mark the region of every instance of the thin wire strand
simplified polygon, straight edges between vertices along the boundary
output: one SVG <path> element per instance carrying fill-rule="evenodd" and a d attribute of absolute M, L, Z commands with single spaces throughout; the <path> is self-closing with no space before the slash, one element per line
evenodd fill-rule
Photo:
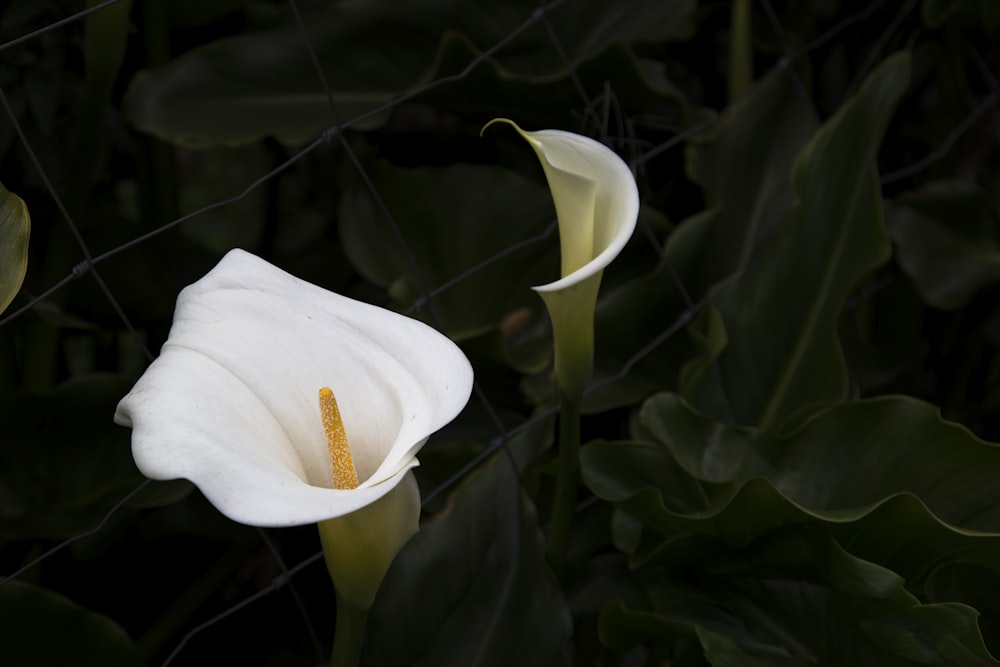
<path fill-rule="evenodd" d="M 994 91 L 981 102 L 957 125 L 949 133 L 942 144 L 931 153 L 912 165 L 889 173 L 881 177 L 880 182 L 882 186 L 888 185 L 923 172 L 931 165 L 947 156 L 954 146 L 966 132 L 970 130 L 980 118 L 1000 103 L 1000 92 Z"/>
<path fill-rule="evenodd" d="M 291 573 L 279 551 L 262 527 L 257 527 L 258 534 L 281 571 L 280 581 L 286 583 L 293 600 L 305 627 L 310 641 L 318 659 L 321 663 L 324 659 L 324 652 L 314 627 L 311 621 L 305 605 L 291 577 Z"/>
<path fill-rule="evenodd" d="M 23 43 L 34 40 L 42 35 L 64 26 L 82 19 L 88 15 L 124 1 L 122 0 L 105 0 L 107 1 L 92 6 L 78 12 L 62 19 L 55 21 L 43 27 L 19 37 L 0 44 L 0 52 Z"/>
<path fill-rule="evenodd" d="M 283 575 L 275 579 L 266 587 L 258 591 L 229 608 L 200 624 L 191 630 L 181 639 L 161 665 L 167 667 L 193 638 L 202 632 L 255 602 L 280 589 L 286 585 L 288 579 L 310 565 L 322 559 L 324 553 L 318 552 L 300 562 L 294 567 L 288 570 L 287 575 Z"/>
<path fill-rule="evenodd" d="M 150 359 L 150 354 L 109 289 L 94 268 L 100 262 L 132 248 L 206 212 L 234 203 L 294 164 L 321 145 L 336 138 L 359 173 L 408 257 L 420 289 L 420 297 L 411 305 L 409 313 L 424 310 L 440 325 L 430 303 L 434 297 L 519 249 L 548 239 L 556 226 L 550 225 L 543 234 L 517 243 L 433 289 L 428 288 L 410 248 L 377 189 L 363 169 L 344 134 L 350 127 L 390 110 L 415 97 L 463 79 L 531 27 L 540 23 L 563 63 L 574 87 L 583 101 L 584 115 L 606 135 L 609 126 L 611 94 L 606 85 L 603 114 L 598 121 L 594 101 L 589 98 L 546 15 L 566 2 L 561 0 L 542 5 L 497 43 L 474 58 L 459 73 L 438 78 L 343 123 L 337 120 L 334 96 L 306 32 L 294 0 L 288 0 L 330 104 L 336 122 L 314 140 L 278 166 L 253 181 L 239 193 L 178 218 L 92 258 L 88 248 L 19 127 L 15 115 L 0 87 L 3 105 L 41 177 L 84 254 L 85 261 L 75 266 L 69 275 L 0 320 L 0 327 L 37 305 L 83 273 L 91 273 L 121 321 Z M 558 413 L 555 407 L 547 408 L 511 427 L 505 427 L 479 386 L 476 393 L 499 431 L 486 448 L 428 494 L 422 502 L 425 506 L 460 482 L 502 447 L 512 456 L 507 446 L 511 439 Z M 616 374 L 593 383 L 584 393 L 589 394 L 623 379 L 635 366 L 684 328 L 707 303 L 707 296 L 694 303 L 673 267 L 668 264 L 671 276 L 684 297 L 687 307 L 673 323 L 632 354 Z M 264 534 L 262 538 L 283 572 L 267 587 L 191 630 L 174 649 L 163 665 L 172 662 L 190 640 L 204 630 L 289 583 L 294 574 L 323 557 L 321 551 L 288 570 L 275 547 Z M 884 184 L 915 175 L 946 155 L 963 134 L 996 105 L 1000 96 L 995 90 L 953 129 L 942 146 L 916 164 L 883 177 Z M 793 51 L 779 23 L 777 32 L 786 53 L 772 70 L 788 70 L 792 63 L 835 38 L 840 32 L 867 18 L 886 2 L 880 0 L 844 20 L 802 48 Z M 74 542 L 99 532 L 119 509 L 150 483 L 146 481 L 114 505 L 96 526 L 57 545 L 0 582 L 0 586 Z M 719 122 L 728 108 L 717 115 L 688 128 L 630 161 L 633 170 Z M 0 51 L 22 44 L 118 2 L 109 0 L 0 45 Z M 309 626 L 310 636 L 318 648 L 314 630 Z M 765 3 L 765 11 L 774 14 L 769 2 Z M 586 499 L 577 508 L 581 509 L 593 501 Z M 293 595 L 302 608 L 297 593 L 291 588 Z"/>
<path fill-rule="evenodd" d="M 78 535 L 66 539 L 5 577 L 0 582 L 0 587 L 4 586 L 7 582 L 17 578 L 24 573 L 60 551 L 66 547 L 80 540 L 100 532 L 113 515 L 130 500 L 143 490 L 150 484 L 151 480 L 145 479 L 138 486 L 117 502 L 106 512 L 101 520 L 92 528 Z"/>
<path fill-rule="evenodd" d="M 348 142 L 343 132 L 339 131 L 337 135 L 342 148 L 370 194 L 383 219 L 389 227 L 404 255 L 417 282 L 418 288 L 426 303 L 426 309 L 437 329 L 444 330 L 443 323 L 434 310 L 427 296 L 430 292 L 426 278 L 396 219 L 364 167 Z M 288 0 L 296 19 L 300 34 L 307 48 L 311 61 L 325 92 L 336 127 L 340 128 L 334 96 L 297 8 L 296 0 Z M 496 410 L 478 381 L 473 381 L 473 392 L 481 402 L 491 420 L 501 433 L 505 432 L 505 427 Z M 537 9 L 533 16 L 539 13 Z"/>
<path fill-rule="evenodd" d="M 74 267 L 71 275 L 78 276 L 89 272 L 116 313 L 129 332 L 133 340 L 149 361 L 154 358 L 147 346 L 94 266 L 90 251 L 77 226 L 51 181 L 26 136 L 7 98 L 2 86 L 0 86 L 0 102 L 11 121 L 13 127 L 35 169 L 77 243 L 84 257 L 84 261 Z"/>

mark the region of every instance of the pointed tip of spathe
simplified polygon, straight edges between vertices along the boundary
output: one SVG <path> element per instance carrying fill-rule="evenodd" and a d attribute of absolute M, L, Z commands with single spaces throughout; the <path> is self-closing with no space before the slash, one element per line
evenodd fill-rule
<path fill-rule="evenodd" d="M 486 130 L 495 124 L 501 123 L 510 125 L 514 127 L 520 131 L 520 128 L 512 121 L 506 118 L 494 118 L 486 123 L 480 130 L 480 137 L 484 136 Z"/>

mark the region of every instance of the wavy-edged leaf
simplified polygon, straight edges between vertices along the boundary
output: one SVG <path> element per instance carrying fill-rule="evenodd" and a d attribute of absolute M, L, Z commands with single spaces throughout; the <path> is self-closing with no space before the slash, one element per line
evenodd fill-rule
<path fill-rule="evenodd" d="M 16 195 L 10 192 L 0 184 L 0 314 L 4 311 L 18 293 L 26 273 L 30 232 L 30 217 L 25 203 Z"/>
<path fill-rule="evenodd" d="M 889 257 L 889 244 L 882 222 L 881 193 L 874 159 L 886 125 L 909 81 L 909 55 L 903 52 L 890 57 L 871 74 L 857 95 L 820 129 L 800 153 L 790 174 L 797 201 L 751 268 L 721 288 L 714 298 L 728 334 L 728 345 L 699 378 L 688 378 L 693 388 L 687 395 L 698 407 L 726 422 L 778 429 L 825 402 L 843 398 L 847 388 L 846 370 L 836 331 L 837 318 L 846 297 L 859 281 Z"/>
<path fill-rule="evenodd" d="M 600 630 L 603 641 L 623 650 L 641 642 L 670 642 L 686 636 L 698 637 L 709 665 L 852 665 L 909 666 L 922 665 L 1000 665 L 988 652 L 978 627 L 976 610 L 959 603 L 923 604 L 905 588 L 903 579 L 892 571 L 849 554 L 821 527 L 800 526 L 761 537 L 738 551 L 719 542 L 703 541 L 676 565 L 678 576 L 665 577 L 654 610 L 627 609 L 622 603 L 610 603 L 602 613 Z"/>
<path fill-rule="evenodd" d="M 652 442 L 595 442 L 583 448 L 581 458 L 585 482 L 599 496 L 631 514 L 662 539 L 686 533 L 705 533 L 733 545 L 745 545 L 767 531 L 796 523 L 829 523 L 837 539 L 853 554 L 894 570 L 916 588 L 935 567 L 966 559 L 1000 566 L 1000 491 L 994 481 L 1000 477 L 1000 447 L 981 441 L 961 426 L 943 421 L 935 407 L 906 397 L 888 397 L 835 406 L 815 416 L 791 434 L 781 436 L 746 428 L 726 427 L 693 410 L 674 394 L 660 394 L 646 401 L 641 416 Z M 642 560 L 661 547 L 656 540 L 635 557 Z"/>
<path fill-rule="evenodd" d="M 963 529 L 1000 533 L 1000 491 L 993 482 L 1000 477 L 1000 446 L 980 440 L 961 425 L 945 421 L 936 407 L 912 398 L 900 396 L 874 398 L 832 406 L 815 416 L 789 435 L 781 436 L 752 429 L 723 426 L 689 408 L 677 395 L 661 394 L 644 403 L 641 421 L 695 478 L 713 483 L 744 482 L 757 477 L 771 481 L 781 493 L 809 510 L 848 510 L 866 507 L 894 494 L 911 493 L 920 498 L 941 519 Z"/>
<path fill-rule="evenodd" d="M 344 122 L 364 118 L 363 128 L 381 124 L 386 114 L 370 116 L 378 107 L 435 79 L 460 74 L 475 57 L 504 38 L 515 37 L 492 63 L 494 72 L 485 71 L 484 80 L 513 83 L 513 92 L 471 83 L 473 90 L 485 91 L 490 101 L 516 97 L 528 104 L 539 98 L 517 92 L 526 82 L 545 93 L 544 105 L 553 105 L 551 84 L 557 83 L 567 96 L 577 94 L 560 58 L 543 30 L 517 30 L 538 7 L 524 2 L 484 6 L 453 0 L 417 0 L 404 3 L 383 1 L 342 3 L 312 11 L 304 18 L 309 36 L 330 87 L 337 118 Z M 270 135 L 290 144 L 309 140 L 334 123 L 335 115 L 294 21 L 275 29 L 225 38 L 186 53 L 164 67 L 140 73 L 132 83 L 124 104 L 136 126 L 170 141 L 191 146 L 242 143 Z M 628 10 L 589 0 L 553 10 L 546 17 L 558 34 L 564 52 L 574 66 L 599 55 L 613 45 L 684 37 L 690 34 L 690 18 L 694 9 L 693 0 L 645 0 Z M 655 85 L 634 62 L 626 79 L 643 81 L 639 88 Z"/>

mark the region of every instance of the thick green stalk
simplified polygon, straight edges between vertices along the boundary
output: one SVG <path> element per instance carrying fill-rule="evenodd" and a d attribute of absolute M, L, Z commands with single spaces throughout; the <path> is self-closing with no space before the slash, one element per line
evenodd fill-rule
<path fill-rule="evenodd" d="M 563 576 L 572 520 L 576 503 L 579 481 L 580 415 L 580 397 L 560 392 L 559 446 L 557 479 L 546 546 L 546 555 L 550 565 L 558 576 Z"/>
<path fill-rule="evenodd" d="M 368 610 L 360 608 L 345 600 L 342 596 L 337 594 L 337 612 L 335 636 L 331 661 L 331 667 L 357 667 L 359 664 L 367 618 Z"/>
<path fill-rule="evenodd" d="M 727 100 L 730 105 L 737 100 L 753 83 L 752 15 L 752 8 L 750 0 L 733 0 L 731 13 L 729 67 L 727 86 Z"/>

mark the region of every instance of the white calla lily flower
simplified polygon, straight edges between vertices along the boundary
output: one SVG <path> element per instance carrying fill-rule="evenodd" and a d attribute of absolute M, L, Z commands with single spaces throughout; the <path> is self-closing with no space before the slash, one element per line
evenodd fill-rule
<path fill-rule="evenodd" d="M 635 229 L 639 208 L 639 200 L 636 182 L 627 164 L 609 148 L 591 138 L 560 130 L 524 131 L 508 119 L 496 119 L 489 124 L 500 122 L 511 125 L 533 148 L 541 163 L 552 194 L 557 214 L 561 249 L 561 278 L 549 284 L 534 287 L 545 303 L 553 326 L 556 375 L 564 392 L 577 398 L 589 382 L 593 366 L 593 322 L 598 292 L 604 268 L 621 252 Z"/>
<path fill-rule="evenodd" d="M 353 575 L 335 573 L 329 548 L 344 552 L 337 558 L 348 567 L 382 560 L 384 567 L 368 563 L 375 589 L 396 552 L 417 528 L 420 497 L 410 470 L 419 464 L 415 455 L 431 434 L 449 422 L 463 409 L 471 393 L 473 373 L 467 358 L 453 342 L 427 325 L 391 311 L 340 296 L 299 279 L 244 251 L 232 250 L 205 277 L 181 291 L 169 336 L 160 354 L 117 407 L 115 422 L 132 428 L 132 454 L 141 473 L 153 479 L 185 478 L 194 482 L 213 505 L 233 521 L 256 526 L 289 526 L 320 522 L 328 561 L 339 593 Z M 357 480 L 356 488 L 334 488 L 337 463 L 322 394 L 333 395 L 337 422 L 346 437 Z M 369 526 L 351 545 L 351 531 L 322 528 L 347 523 Z M 370 584 L 354 596 L 370 603 L 375 591 Z"/>

